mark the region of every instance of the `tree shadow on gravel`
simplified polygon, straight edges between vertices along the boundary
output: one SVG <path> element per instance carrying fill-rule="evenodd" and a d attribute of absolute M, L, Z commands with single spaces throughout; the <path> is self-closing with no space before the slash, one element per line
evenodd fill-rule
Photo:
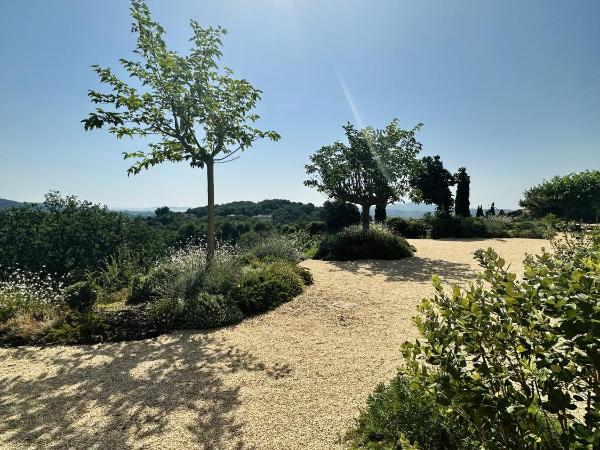
<path fill-rule="evenodd" d="M 44 357 L 44 372 L 33 379 L 27 379 L 19 374 L 0 373 L 0 432 L 10 445 L 38 448 L 89 448 L 192 447 L 208 449 L 232 448 L 247 449 L 241 430 L 242 422 L 232 414 L 240 404 L 238 386 L 226 386 L 219 374 L 243 371 L 261 372 L 266 378 L 277 379 L 287 376 L 292 368 L 282 363 L 271 367 L 257 361 L 250 353 L 222 345 L 211 332 L 193 334 L 182 332 L 155 340 L 73 347 L 66 350 L 48 349 L 49 354 Z M 39 348 L 17 348 L 11 352 L 14 359 L 38 360 Z M 178 423 L 173 414 L 180 414 L 187 419 Z"/>
<path fill-rule="evenodd" d="M 399 282 L 403 281 L 422 282 L 427 282 L 431 280 L 432 276 L 437 275 L 448 281 L 462 282 L 466 279 L 473 279 L 476 273 L 470 265 L 462 263 L 458 263 L 440 259 L 434 259 L 415 256 L 398 260 L 371 260 L 349 261 L 332 261 L 331 263 L 338 269 L 351 272 L 363 276 L 384 276 L 386 282 Z"/>

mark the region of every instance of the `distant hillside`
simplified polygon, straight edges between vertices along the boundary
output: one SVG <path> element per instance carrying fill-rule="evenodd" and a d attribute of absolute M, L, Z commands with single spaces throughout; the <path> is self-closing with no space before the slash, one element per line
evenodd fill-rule
<path fill-rule="evenodd" d="M 216 215 L 224 217 L 231 216 L 253 217 L 258 216 L 271 216 L 274 223 L 290 223 L 300 221 L 305 221 L 318 220 L 319 216 L 320 208 L 311 203 L 306 204 L 283 199 L 269 199 L 258 202 L 246 201 L 239 201 L 215 205 Z M 187 212 L 196 216 L 203 217 L 207 215 L 207 207 L 202 207 L 190 208 Z"/>
<path fill-rule="evenodd" d="M 21 205 L 21 203 L 16 201 L 5 199 L 0 198 L 0 210 L 3 209 L 14 207 Z"/>

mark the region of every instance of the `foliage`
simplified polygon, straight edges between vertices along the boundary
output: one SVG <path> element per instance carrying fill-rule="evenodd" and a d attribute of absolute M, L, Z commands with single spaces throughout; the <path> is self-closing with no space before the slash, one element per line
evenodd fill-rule
<path fill-rule="evenodd" d="M 294 265 L 286 262 L 276 262 L 269 264 L 261 264 L 245 272 L 239 283 L 233 291 L 233 298 L 245 315 L 250 315 L 266 311 L 275 307 L 282 303 L 290 300 L 303 291 L 304 280 L 300 275 Z"/>
<path fill-rule="evenodd" d="M 476 213 L 476 216 L 477 218 L 484 217 L 484 213 L 483 208 L 481 205 L 478 205 Z"/>
<path fill-rule="evenodd" d="M 190 21 L 193 47 L 187 57 L 167 48 L 162 26 L 153 20 L 144 0 L 131 0 L 132 32 L 137 33 L 136 60 L 120 59 L 121 64 L 129 76 L 137 80 L 135 87 L 120 79 L 109 69 L 94 65 L 101 82 L 110 88 L 110 94 L 91 90 L 88 95 L 94 104 L 114 106 L 112 112 L 98 106 L 83 122 L 86 130 L 108 126 L 110 132 L 120 138 L 125 136 L 152 137 L 147 153 L 139 151 L 125 153 L 123 157 L 137 159 L 127 172 L 132 175 L 166 161 L 178 162 L 186 161 L 193 167 L 207 167 L 208 183 L 208 207 L 207 246 L 210 259 L 214 250 L 214 164 L 231 161 L 237 153 L 249 148 L 255 140 L 266 137 L 278 141 L 279 135 L 272 131 L 263 131 L 253 126 L 259 118 L 253 111 L 262 93 L 245 80 L 232 78 L 232 69 L 219 70 L 222 38 L 227 32 L 221 27 L 202 27 L 194 20 Z"/>
<path fill-rule="evenodd" d="M 296 263 L 302 260 L 298 245 L 293 238 L 294 237 L 278 235 L 270 235 L 261 239 L 247 250 L 259 259 L 265 261 L 273 261 L 282 260 Z"/>
<path fill-rule="evenodd" d="M 516 218 L 493 216 L 483 218 L 479 217 L 441 216 L 435 216 L 427 220 L 427 224 L 431 227 L 431 237 L 435 239 L 444 238 L 499 238 L 514 237 L 543 239 L 552 237 L 555 233 L 554 229 L 548 222 L 540 221 L 524 218 Z"/>
<path fill-rule="evenodd" d="M 427 204 L 436 204 L 436 211 L 440 214 L 450 214 L 453 205 L 452 194 L 449 187 L 455 184 L 453 175 L 444 167 L 439 155 L 433 157 L 427 156 L 422 158 L 417 168 L 410 179 L 410 185 L 412 189 L 411 196 L 415 202 L 423 202 Z"/>
<path fill-rule="evenodd" d="M 0 282 L 0 325 L 19 315 L 26 315 L 36 317 L 42 317 L 48 315 L 55 309 L 60 307 L 64 300 L 64 289 L 62 279 L 52 277 L 47 275 L 31 273 L 17 268 L 12 271 L 10 276 L 5 280 Z"/>
<path fill-rule="evenodd" d="M 396 217 L 387 219 L 386 226 L 395 233 L 409 239 L 418 239 L 427 237 L 428 231 L 428 226 L 423 220 L 407 219 Z"/>
<path fill-rule="evenodd" d="M 242 320 L 244 316 L 241 310 L 231 297 L 218 294 L 212 294 L 205 292 L 200 292 L 194 297 L 183 300 L 180 312 L 181 322 L 180 328 L 203 329 L 217 327 L 236 323 Z"/>
<path fill-rule="evenodd" d="M 222 204 L 215 205 L 215 214 L 220 217 L 250 218 L 258 216 L 270 216 L 274 224 L 285 224 L 306 222 L 318 219 L 321 209 L 315 206 L 311 203 L 306 204 L 283 199 L 268 199 L 259 202 L 243 201 L 238 201 Z M 205 217 L 207 214 L 207 206 L 188 209 L 188 214 L 193 214 L 199 217 Z"/>
<path fill-rule="evenodd" d="M 378 223 L 384 223 L 387 217 L 386 206 L 386 204 L 376 204 L 375 207 L 374 221 Z"/>
<path fill-rule="evenodd" d="M 395 234 L 389 228 L 375 223 L 368 231 L 358 226 L 351 226 L 338 233 L 329 235 L 322 240 L 320 244 L 315 258 L 319 259 L 345 261 L 363 259 L 400 259 L 406 257 L 412 256 L 414 249 L 408 244 L 404 238 Z"/>
<path fill-rule="evenodd" d="M 348 226 L 358 224 L 360 221 L 360 213 L 356 205 L 346 202 L 338 200 L 332 201 L 324 201 L 322 215 L 329 232 L 337 232 Z"/>
<path fill-rule="evenodd" d="M 76 311 L 83 312 L 90 311 L 97 299 L 97 290 L 93 283 L 89 281 L 81 281 L 68 286 L 64 291 L 65 304 L 70 308 Z"/>
<path fill-rule="evenodd" d="M 308 223 L 307 223 L 305 229 L 306 227 L 307 232 L 312 236 L 324 233 L 328 231 L 328 227 L 327 224 L 323 221 L 313 221 Z"/>
<path fill-rule="evenodd" d="M 399 372 L 388 385 L 380 384 L 368 398 L 366 409 L 362 411 L 353 430 L 347 435 L 353 449 L 387 450 L 406 449 L 405 445 L 401 445 L 401 440 L 407 440 L 414 443 L 419 449 L 442 449 L 446 450 L 475 448 L 469 445 L 469 430 L 452 415 L 443 411 L 429 392 Z"/>
<path fill-rule="evenodd" d="M 375 204 L 385 204 L 398 200 L 405 194 L 408 187 L 408 178 L 414 169 L 417 155 L 421 149 L 421 145 L 414 136 L 421 126 L 421 123 L 411 130 L 404 130 L 398 127 L 397 120 L 393 120 L 384 130 L 377 130 L 371 127 L 360 130 L 355 129 L 350 123 L 344 127 L 349 146 L 339 141 L 323 147 L 310 157 L 310 164 L 306 165 L 306 171 L 309 178 L 304 185 L 315 188 L 329 197 L 337 200 L 362 205 L 362 225 L 366 230 L 369 226 L 369 208 Z"/>
<path fill-rule="evenodd" d="M 588 222 L 599 222 L 600 210 L 600 170 L 589 170 L 578 173 L 573 173 L 563 176 L 556 176 L 551 179 L 529 189 L 524 194 L 524 198 L 520 201 L 520 205 L 539 218 L 551 213 L 561 218 L 571 220 L 582 220 Z"/>
<path fill-rule="evenodd" d="M 525 277 L 522 281 L 507 270 L 505 261 L 491 249 L 477 252 L 476 257 L 484 269 L 478 280 L 463 290 L 456 286 L 449 292 L 445 290 L 439 278 L 434 278 L 435 296 L 424 300 L 419 308 L 421 315 L 414 320 L 423 339 L 403 346 L 408 372 L 437 395 L 439 401 L 474 427 L 479 445 L 489 448 L 597 448 L 600 444 L 600 355 L 600 249 L 584 239 L 577 242 L 569 240 L 557 243 L 554 254 L 545 252 L 526 261 Z"/>
<path fill-rule="evenodd" d="M 118 253 L 120 247 L 134 251 L 139 261 L 154 259 L 166 250 L 170 240 L 162 236 L 161 230 L 147 224 L 143 221 L 129 218 L 123 214 L 109 211 L 104 207 L 80 200 L 73 196 L 61 197 L 58 192 L 50 192 L 41 207 L 31 205 L 0 211 L 0 266 L 7 268 L 20 267 L 31 272 L 51 274 L 68 277 L 71 282 L 83 279 L 88 271 L 98 271 L 105 266 L 107 258 Z"/>
<path fill-rule="evenodd" d="M 470 178 L 465 167 L 460 167 L 454 177 L 457 186 L 456 190 L 455 207 L 455 214 L 464 217 L 470 217 L 470 204 L 469 200 L 470 190 Z"/>

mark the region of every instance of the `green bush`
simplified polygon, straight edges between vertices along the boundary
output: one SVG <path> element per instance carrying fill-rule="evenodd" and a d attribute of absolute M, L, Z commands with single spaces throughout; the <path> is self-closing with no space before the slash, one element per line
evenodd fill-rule
<path fill-rule="evenodd" d="M 64 292 L 64 297 L 66 305 L 73 310 L 81 312 L 87 312 L 91 310 L 95 303 L 97 298 L 97 289 L 93 283 L 89 281 L 81 281 L 73 284 L 67 287 Z"/>
<path fill-rule="evenodd" d="M 309 222 L 306 226 L 306 230 L 311 236 L 324 233 L 328 231 L 328 229 L 327 224 L 323 221 L 311 221 L 313 222 Z"/>
<path fill-rule="evenodd" d="M 244 316 L 242 312 L 234 300 L 227 296 L 211 294 L 206 292 L 200 292 L 195 298 L 183 300 L 181 308 L 179 323 L 181 327 L 195 329 L 201 329 L 212 328 L 236 323 L 242 320 Z"/>
<path fill-rule="evenodd" d="M 353 204 L 337 200 L 335 201 L 325 201 L 323 205 L 322 216 L 330 232 L 337 232 L 349 226 L 357 224 L 360 222 L 360 213 L 358 207 Z"/>
<path fill-rule="evenodd" d="M 427 235 L 427 226 L 424 221 L 413 219 L 405 219 L 397 217 L 387 219 L 386 224 L 393 232 L 402 236 L 405 238 L 414 239 L 425 238 Z"/>
<path fill-rule="evenodd" d="M 53 343 L 67 344 L 78 343 L 96 343 L 104 340 L 105 326 L 101 316 L 95 312 L 79 312 L 73 311 L 67 315 L 65 319 L 55 328 L 51 329 L 46 336 L 45 341 Z"/>
<path fill-rule="evenodd" d="M 380 384 L 367 400 L 367 407 L 360 415 L 353 430 L 347 436 L 352 449 L 391 450 L 405 448 L 398 443 L 404 437 L 423 450 L 446 450 L 476 448 L 470 444 L 469 429 L 459 421 L 457 417 L 442 410 L 429 392 L 399 373 L 388 385 Z"/>
<path fill-rule="evenodd" d="M 297 272 L 296 266 L 292 264 L 283 262 L 277 262 L 252 268 L 245 273 L 239 283 L 234 290 L 232 297 L 237 303 L 244 314 L 249 315 L 255 314 L 269 310 L 291 299 L 303 291 L 304 283 L 303 279 Z"/>
<path fill-rule="evenodd" d="M 318 259 L 343 261 L 365 259 L 382 259 L 386 260 L 399 259 L 412 256 L 414 250 L 403 237 L 395 235 L 394 233 L 384 226 L 374 224 L 366 232 L 359 226 L 355 226 L 349 227 L 338 233 L 326 236 L 321 242 L 315 256 Z"/>
<path fill-rule="evenodd" d="M 438 278 L 434 279 L 435 296 L 423 301 L 419 309 L 421 314 L 415 321 L 423 339 L 403 345 L 407 371 L 423 386 L 428 386 L 442 405 L 473 424 L 478 445 L 484 448 L 600 448 L 600 326 L 600 249 L 586 237 L 575 241 L 567 240 L 555 244 L 554 252 L 526 259 L 525 278 L 519 281 L 516 275 L 507 271 L 505 261 L 491 249 L 477 252 L 476 256 L 484 270 L 477 281 L 463 290 L 458 287 L 446 291 Z"/>
<path fill-rule="evenodd" d="M 282 260 L 292 262 L 297 262 L 301 260 L 301 255 L 293 238 L 287 236 L 277 235 L 270 235 L 263 238 L 249 248 L 249 252 L 251 253 L 261 260 L 266 261 L 273 261 Z"/>
<path fill-rule="evenodd" d="M 153 267 L 147 275 L 138 275 L 133 278 L 131 288 L 131 294 L 128 300 L 129 304 L 136 304 L 153 301 L 162 298 L 173 298 L 177 288 L 176 281 L 181 275 L 181 269 L 175 265 L 166 263 Z"/>

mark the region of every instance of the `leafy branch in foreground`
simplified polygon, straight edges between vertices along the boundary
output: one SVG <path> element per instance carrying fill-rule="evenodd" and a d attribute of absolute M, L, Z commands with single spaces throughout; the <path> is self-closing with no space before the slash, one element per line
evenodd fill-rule
<path fill-rule="evenodd" d="M 525 278 L 521 280 L 507 270 L 505 261 L 491 249 L 476 252 L 476 257 L 484 269 L 477 282 L 471 283 L 465 291 L 455 286 L 450 293 L 444 289 L 439 278 L 434 279 L 435 294 L 433 298 L 424 299 L 419 309 L 422 314 L 414 319 L 425 341 L 403 344 L 408 373 L 435 393 L 438 400 L 472 427 L 480 444 L 486 448 L 598 448 L 600 437 L 600 249 L 589 240 L 558 242 L 553 254 L 546 252 L 526 260 Z"/>
<path fill-rule="evenodd" d="M 125 159 L 136 159 L 127 172 L 131 175 L 167 161 L 176 162 L 186 161 L 192 166 L 207 169 L 208 211 L 207 241 L 209 258 L 213 256 L 215 223 L 214 204 L 214 165 L 231 161 L 239 157 L 239 153 L 249 148 L 256 140 L 264 138 L 278 140 L 280 136 L 275 131 L 262 131 L 253 125 L 260 117 L 252 112 L 260 98 L 262 92 L 243 79 L 235 79 L 230 68 L 219 69 L 222 39 L 226 32 L 222 27 L 202 27 L 194 20 L 189 21 L 193 35 L 190 40 L 192 47 L 187 57 L 168 49 L 164 39 L 165 32 L 161 25 L 153 20 L 144 0 L 133 0 L 131 4 L 132 32 L 137 33 L 136 60 L 121 59 L 120 63 L 130 76 L 138 81 L 139 89 L 121 80 L 109 69 L 93 66 L 102 83 L 112 88 L 108 94 L 91 90 L 88 95 L 94 104 L 113 106 L 111 111 L 99 106 L 83 122 L 86 130 L 105 127 L 118 138 L 135 136 L 150 139 L 148 152 L 138 151 L 124 153 Z"/>

